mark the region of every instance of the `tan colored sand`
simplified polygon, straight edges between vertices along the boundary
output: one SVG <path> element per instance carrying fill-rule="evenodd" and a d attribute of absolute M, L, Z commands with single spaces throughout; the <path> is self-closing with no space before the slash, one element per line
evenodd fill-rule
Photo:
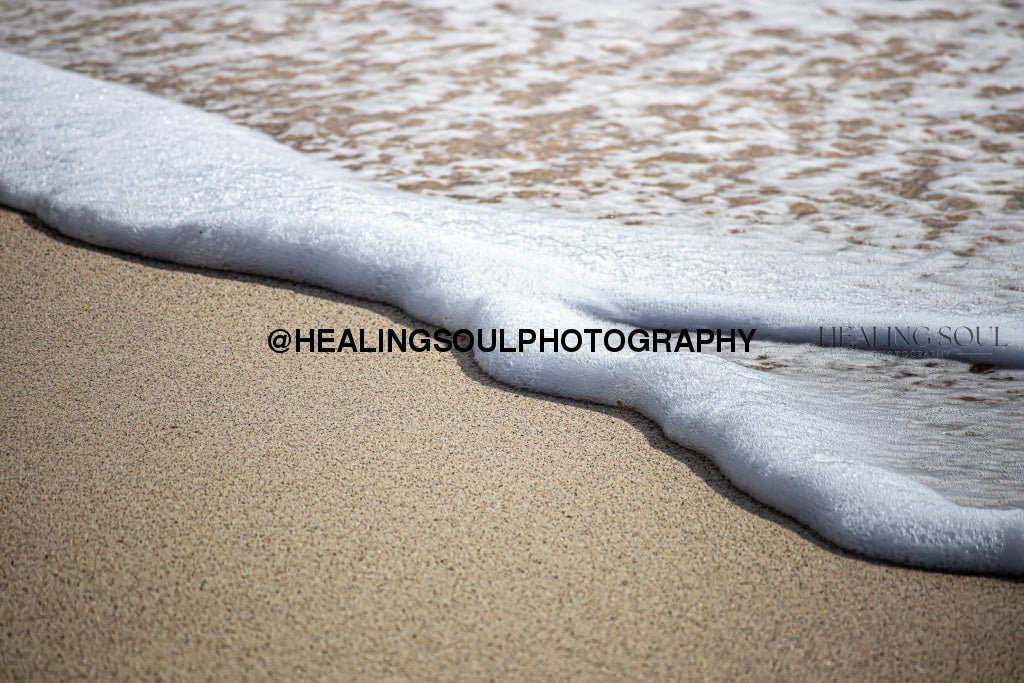
<path fill-rule="evenodd" d="M 1024 589 L 1020 582 L 915 571 L 876 564 L 837 551 L 731 488 L 705 460 L 666 441 L 654 425 L 630 413 L 511 391 L 484 377 L 466 357 L 446 354 L 274 355 L 264 345 L 273 327 L 386 327 L 416 323 L 393 309 L 289 284 L 161 265 L 73 243 L 13 213 L 0 211 L 0 677 L 381 677 L 802 677 L 843 676 L 1024 678 Z"/>

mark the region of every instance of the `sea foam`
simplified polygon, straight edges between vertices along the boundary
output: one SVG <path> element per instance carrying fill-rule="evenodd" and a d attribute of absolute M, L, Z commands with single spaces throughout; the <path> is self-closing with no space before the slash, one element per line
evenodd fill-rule
<path fill-rule="evenodd" d="M 996 298 L 965 311 L 957 288 L 923 281 L 912 270 L 888 263 L 753 247 L 749 242 L 645 226 L 622 227 L 545 212 L 487 207 L 391 191 L 361 182 L 344 171 L 207 113 L 127 88 L 56 70 L 18 56 L 0 52 L 0 202 L 34 214 L 63 233 L 98 245 L 174 262 L 267 275 L 319 285 L 347 294 L 392 303 L 418 318 L 447 328 L 726 327 L 758 328 L 758 338 L 793 344 L 818 342 L 823 325 L 941 327 L 951 321 L 964 326 L 998 326 L 1007 345 L 989 349 L 992 364 L 1024 367 L 1024 326 L 1018 313 Z M 1024 573 L 1024 509 L 964 507 L 886 462 L 921 447 L 926 429 L 885 406 L 837 394 L 811 382 L 764 373 L 709 354 L 559 353 L 475 353 L 482 369 L 508 384 L 590 401 L 631 406 L 659 423 L 671 439 L 711 457 L 736 486 L 848 549 L 898 563 L 963 571 Z M 1006 254 L 1019 258 L 1019 245 L 1007 245 Z M 1019 490 L 1021 481 L 1012 473 L 1007 486 Z"/>

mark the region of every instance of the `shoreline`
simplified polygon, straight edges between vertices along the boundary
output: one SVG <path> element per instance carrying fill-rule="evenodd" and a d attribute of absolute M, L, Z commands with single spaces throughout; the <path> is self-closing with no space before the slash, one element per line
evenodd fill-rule
<path fill-rule="evenodd" d="M 3 361 L 0 502 L 3 547 L 0 670 L 15 677 L 258 676 L 731 677 L 761 670 L 783 678 L 846 675 L 1021 678 L 1024 656 L 1016 646 L 1024 605 L 1019 579 L 935 573 L 881 564 L 845 553 L 734 489 L 709 461 L 668 441 L 653 423 L 631 412 L 512 390 L 487 377 L 464 354 L 273 354 L 266 346 L 267 331 L 288 326 L 417 327 L 419 323 L 393 308 L 290 283 L 158 263 L 78 243 L 2 208 Z"/>

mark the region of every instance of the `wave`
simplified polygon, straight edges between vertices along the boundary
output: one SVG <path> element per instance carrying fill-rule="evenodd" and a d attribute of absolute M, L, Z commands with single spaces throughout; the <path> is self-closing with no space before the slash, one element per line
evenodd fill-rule
<path fill-rule="evenodd" d="M 922 281 L 914 271 L 888 262 L 790 251 L 692 232 L 573 219 L 550 212 L 488 207 L 392 191 L 355 179 L 349 173 L 216 116 L 119 85 L 100 82 L 0 52 L 0 202 L 30 212 L 66 235 L 97 245 L 178 263 L 266 275 L 322 286 L 345 294 L 395 304 L 417 318 L 452 329 L 496 328 L 697 327 L 758 328 L 758 337 L 788 344 L 815 344 L 826 327 L 943 327 L 953 318 L 957 327 L 999 327 L 1006 345 L 985 349 L 994 365 L 1024 368 L 1024 323 L 1005 304 L 981 302 L 966 314 L 957 288 Z M 836 394 L 818 383 L 756 371 L 716 354 L 542 353 L 528 349 L 525 353 L 474 352 L 485 372 L 514 386 L 583 400 L 630 406 L 656 421 L 672 440 L 709 456 L 737 487 L 808 526 L 844 548 L 885 560 L 923 567 L 974 572 L 1024 573 L 1024 508 L 998 509 L 960 505 L 891 464 L 929 441 L 926 427 L 885 403 Z M 1006 485 L 1019 492 L 1021 480 L 1011 472 Z M 940 350 L 940 337 L 923 344 L 924 351 Z M 1019 258 L 1019 245 L 1006 245 L 1007 258 Z M 971 352 L 945 348 L 969 361 Z"/>

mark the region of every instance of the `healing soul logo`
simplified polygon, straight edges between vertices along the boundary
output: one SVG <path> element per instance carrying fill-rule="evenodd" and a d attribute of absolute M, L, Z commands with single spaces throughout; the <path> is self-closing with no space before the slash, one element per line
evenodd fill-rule
<path fill-rule="evenodd" d="M 917 326 L 868 326 L 836 325 L 819 327 L 819 346 L 830 348 L 843 348 L 866 349 L 887 353 L 912 357 L 947 357 L 951 355 L 988 355 L 998 347 L 1008 347 L 1007 341 L 1000 339 L 1000 328 L 996 326 L 967 325 Z"/>

